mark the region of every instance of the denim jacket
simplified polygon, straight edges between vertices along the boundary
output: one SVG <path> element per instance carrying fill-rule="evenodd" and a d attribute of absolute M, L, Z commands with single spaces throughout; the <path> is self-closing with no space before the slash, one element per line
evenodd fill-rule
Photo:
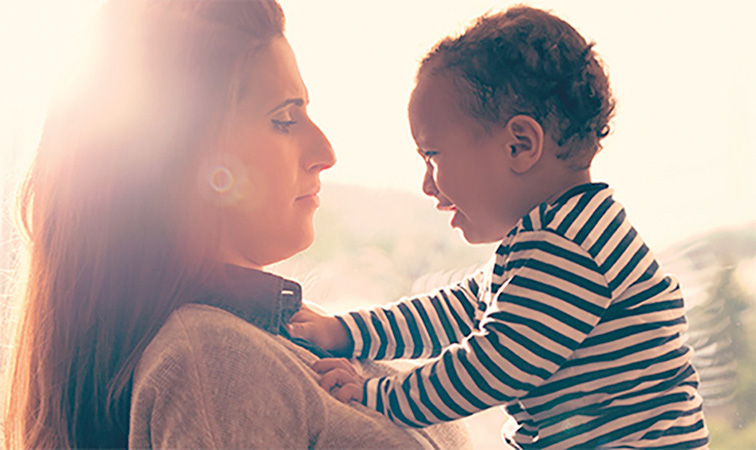
<path fill-rule="evenodd" d="M 291 337 L 285 326 L 302 305 L 302 289 L 299 283 L 273 274 L 249 268 L 228 264 L 223 266 L 219 277 L 212 283 L 208 292 L 195 302 L 219 308 L 227 311 L 257 327 L 275 335 L 280 335 L 322 358 L 334 356 L 332 354 L 302 339 Z"/>

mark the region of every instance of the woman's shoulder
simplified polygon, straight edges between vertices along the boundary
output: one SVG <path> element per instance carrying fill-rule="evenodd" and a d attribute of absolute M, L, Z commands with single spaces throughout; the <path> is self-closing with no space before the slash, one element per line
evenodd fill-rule
<path fill-rule="evenodd" d="M 202 304 L 190 303 L 182 306 L 172 313 L 163 325 L 153 341 L 159 343 L 164 339 L 169 340 L 182 337 L 186 339 L 195 338 L 199 336 L 210 339 L 218 339 L 228 335 L 248 335 L 263 338 L 270 335 L 229 312 L 213 306 Z"/>
<path fill-rule="evenodd" d="M 276 428 L 266 426 L 261 418 L 267 417 L 291 430 L 291 435 L 279 443 L 281 447 L 304 447 L 309 437 L 306 427 L 323 428 L 323 406 L 312 381 L 308 383 L 305 364 L 276 337 L 223 310 L 211 306 L 190 304 L 183 306 L 172 314 L 145 350 L 139 362 L 133 378 L 130 440 L 136 445 L 159 442 L 161 447 L 226 447 L 239 442 L 252 443 L 259 447 L 265 442 L 278 442 L 272 434 Z"/>
<path fill-rule="evenodd" d="M 285 382 L 289 388 L 298 384 L 307 370 L 307 364 L 296 349 L 291 348 L 285 340 L 264 331 L 226 311 L 212 306 L 196 304 L 186 304 L 172 313 L 142 354 L 134 374 L 134 389 L 147 388 L 163 389 L 192 382 L 204 385 L 213 384 L 218 380 L 245 385 L 246 389 L 255 390 L 273 383 L 280 385 Z"/>
<path fill-rule="evenodd" d="M 240 364 L 239 356 L 243 355 L 245 360 L 252 360 L 260 358 L 280 358 L 282 354 L 280 350 L 281 343 L 270 334 L 252 325 L 227 311 L 212 306 L 196 304 L 186 304 L 172 313 L 142 354 L 137 372 L 142 372 L 148 368 L 163 364 L 171 360 L 192 358 L 195 363 L 202 362 L 209 365 L 222 366 L 232 363 Z"/>
<path fill-rule="evenodd" d="M 351 448 L 364 446 L 367 438 L 377 447 L 414 448 L 428 442 L 451 448 L 465 447 L 467 435 L 457 426 L 448 424 L 417 431 L 408 431 L 395 426 L 384 415 L 357 405 L 343 405 L 318 386 L 317 376 L 308 366 L 317 357 L 279 336 L 274 336 L 223 310 L 211 306 L 190 304 L 183 306 L 172 314 L 144 353 L 134 378 L 132 405 L 131 440 L 135 447 L 145 447 L 158 442 L 165 447 L 306 447 L 316 441 L 323 447 Z M 365 368 L 367 375 L 386 375 L 392 372 L 379 363 Z M 230 439 L 212 440 L 207 436 L 226 436 Z"/>
<path fill-rule="evenodd" d="M 249 327 L 249 323 L 229 312 L 217 307 L 204 304 L 190 303 L 182 306 L 173 312 L 160 330 L 159 334 L 188 333 L 218 334 L 229 333 L 246 333 L 252 331 L 258 331 L 261 336 L 268 334 L 256 327 Z"/>

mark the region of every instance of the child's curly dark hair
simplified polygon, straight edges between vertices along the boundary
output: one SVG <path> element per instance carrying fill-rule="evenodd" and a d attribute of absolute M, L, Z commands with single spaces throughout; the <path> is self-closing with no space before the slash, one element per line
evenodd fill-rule
<path fill-rule="evenodd" d="M 592 158 L 601 147 L 600 140 L 609 133 L 609 122 L 613 116 L 615 105 L 610 89 L 607 75 L 593 48 L 572 26 L 548 12 L 525 6 L 515 6 L 504 12 L 483 16 L 460 36 L 447 38 L 438 43 L 422 61 L 418 74 L 429 68 L 434 73 L 450 70 L 460 75 L 458 85 L 463 111 L 489 130 L 492 125 L 503 125 L 515 114 L 526 114 L 536 119 L 561 147 L 558 157 L 581 167 L 588 167 Z"/>

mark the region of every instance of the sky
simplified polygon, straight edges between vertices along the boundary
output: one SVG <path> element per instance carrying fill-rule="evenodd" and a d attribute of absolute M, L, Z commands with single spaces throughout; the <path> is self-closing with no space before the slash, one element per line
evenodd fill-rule
<path fill-rule="evenodd" d="M 756 141 L 751 130 L 756 130 L 756 51 L 756 31 L 750 22 L 756 11 L 756 2 L 725 0 L 715 2 L 658 0 L 652 1 L 544 0 L 525 3 L 551 10 L 575 26 L 595 47 L 607 66 L 618 105 L 612 132 L 593 165 L 593 179 L 610 183 L 644 238 L 654 247 L 668 245 L 716 228 L 756 224 Z M 421 195 L 420 184 L 424 167 L 410 136 L 406 109 L 418 63 L 435 42 L 447 35 L 457 33 L 482 13 L 506 9 L 515 2 L 491 0 L 399 0 L 367 1 L 331 0 L 280 0 L 287 17 L 287 33 L 311 96 L 310 114 L 330 139 L 339 160 L 336 166 L 323 174 L 324 183 L 355 184 Z M 87 38 L 83 26 L 101 0 L 19 0 L 0 2 L 0 54 L 3 60 L 0 82 L 0 162 L 7 165 L 11 154 L 23 161 L 34 148 L 53 81 L 62 73 L 75 69 L 77 59 L 71 49 Z"/>

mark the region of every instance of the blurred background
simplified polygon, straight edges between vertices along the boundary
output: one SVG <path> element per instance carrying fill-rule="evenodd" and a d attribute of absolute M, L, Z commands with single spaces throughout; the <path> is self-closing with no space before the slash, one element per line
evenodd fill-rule
<path fill-rule="evenodd" d="M 668 271 L 680 277 L 686 297 L 690 327 L 686 339 L 697 349 L 695 365 L 700 370 L 713 449 L 756 448 L 756 138 L 756 31 L 751 23 L 756 4 L 739 0 L 606 2 L 597 0 L 525 1 L 556 13 L 594 42 L 607 67 L 618 104 L 612 132 L 594 163 L 594 180 L 610 182 L 637 228 Z M 492 246 L 468 246 L 448 225 L 449 217 L 434 210 L 432 200 L 421 197 L 420 186 L 424 165 L 415 151 L 406 118 L 406 107 L 418 62 L 439 38 L 462 31 L 477 15 L 506 8 L 514 2 L 490 0 L 386 0 L 379 2 L 336 0 L 280 0 L 287 17 L 288 34 L 311 96 L 310 114 L 330 139 L 340 162 L 323 175 L 322 207 L 315 218 L 319 236 L 311 249 L 272 269 L 303 282 L 306 297 L 334 313 L 392 300 L 458 279 L 488 260 Z M 0 260 L 0 314 L 13 290 L 13 271 L 24 252 L 13 225 L 13 204 L 16 186 L 38 141 L 48 99 L 59 81 L 73 73 L 86 53 L 88 20 L 103 0 L 31 0 L 0 2 Z M 498 445 L 504 413 L 496 408 L 467 420 L 477 449 Z M 8 337 L 0 326 L 0 344 Z"/>

